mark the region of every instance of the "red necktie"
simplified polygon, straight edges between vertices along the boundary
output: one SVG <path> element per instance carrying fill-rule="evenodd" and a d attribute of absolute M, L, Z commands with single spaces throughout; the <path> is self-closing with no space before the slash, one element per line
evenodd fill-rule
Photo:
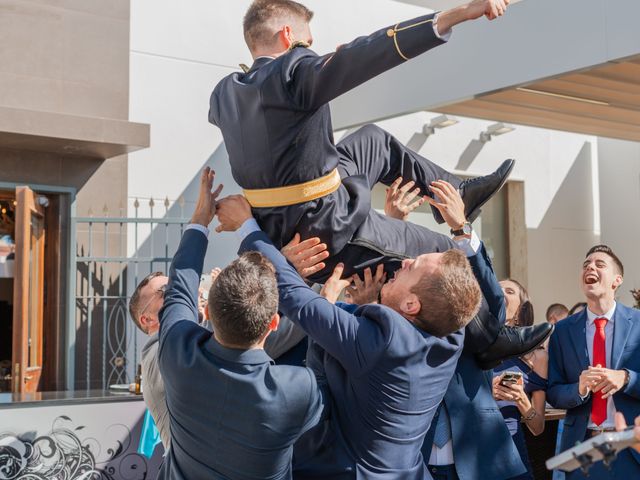
<path fill-rule="evenodd" d="M 604 368 L 606 368 L 606 346 L 605 326 L 608 320 L 605 318 L 596 318 L 594 322 L 596 327 L 593 343 L 593 358 L 592 365 L 594 366 L 599 365 Z M 605 421 L 607 417 L 607 399 L 604 399 L 602 395 L 602 391 L 598 392 L 594 392 L 592 396 L 592 403 L 591 418 L 595 425 L 599 425 Z"/>

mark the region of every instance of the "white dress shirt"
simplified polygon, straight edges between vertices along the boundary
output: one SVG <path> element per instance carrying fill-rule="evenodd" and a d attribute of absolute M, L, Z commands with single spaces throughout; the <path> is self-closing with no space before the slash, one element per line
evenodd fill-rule
<path fill-rule="evenodd" d="M 613 306 L 609 311 L 602 315 L 596 315 L 587 308 L 586 340 L 590 365 L 593 365 L 593 343 L 595 334 L 597 329 L 594 322 L 596 318 L 607 318 L 607 322 L 605 326 L 605 352 L 606 364 L 602 366 L 611 370 L 612 349 L 614 330 L 614 315 L 616 304 L 615 301 Z M 597 426 L 590 420 L 588 425 L 588 429 L 615 428 L 614 415 L 616 411 L 612 395 L 607 400 L 607 418 L 601 425 Z"/>

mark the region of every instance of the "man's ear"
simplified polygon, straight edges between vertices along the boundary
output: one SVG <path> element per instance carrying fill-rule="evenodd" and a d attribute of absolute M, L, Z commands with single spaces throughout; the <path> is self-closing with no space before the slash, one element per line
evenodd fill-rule
<path fill-rule="evenodd" d="M 288 50 L 291 46 L 293 44 L 294 40 L 291 28 L 289 25 L 284 25 L 280 31 L 278 36 L 280 41 L 284 47 L 285 50 Z"/>
<path fill-rule="evenodd" d="M 403 314 L 408 316 L 415 317 L 419 313 L 421 309 L 421 305 L 420 301 L 417 296 L 413 293 L 409 293 L 400 303 L 400 309 Z"/>
<path fill-rule="evenodd" d="M 615 291 L 623 283 L 623 279 L 622 275 L 618 274 L 617 274 L 614 279 L 613 286 Z"/>
<path fill-rule="evenodd" d="M 139 319 L 139 323 L 145 333 L 148 332 L 149 328 L 153 323 L 153 319 L 152 318 L 145 315 L 141 315 Z"/>
<path fill-rule="evenodd" d="M 269 326 L 269 331 L 276 331 L 278 328 L 280 320 L 280 315 L 276 312 L 271 318 Z"/>

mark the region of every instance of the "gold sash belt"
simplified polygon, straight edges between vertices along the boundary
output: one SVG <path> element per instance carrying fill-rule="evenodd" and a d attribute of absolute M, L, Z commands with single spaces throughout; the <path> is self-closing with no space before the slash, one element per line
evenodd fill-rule
<path fill-rule="evenodd" d="M 245 197 L 252 207 L 258 208 L 287 206 L 302 203 L 320 198 L 329 194 L 337 190 L 341 184 L 341 179 L 337 168 L 328 174 L 320 178 L 299 184 L 273 188 L 261 189 L 244 189 L 243 192 Z"/>

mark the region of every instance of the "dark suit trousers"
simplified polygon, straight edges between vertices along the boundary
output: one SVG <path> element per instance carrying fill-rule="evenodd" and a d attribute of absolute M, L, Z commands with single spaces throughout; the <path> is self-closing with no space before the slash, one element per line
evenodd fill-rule
<path fill-rule="evenodd" d="M 377 183 L 389 185 L 401 175 L 406 181 L 414 180 L 423 194 L 431 194 L 427 187 L 434 180 L 443 179 L 458 187 L 461 180 L 427 159 L 410 150 L 389 133 L 374 125 L 367 125 L 342 140 L 337 146 L 340 156 L 339 169 L 341 176 L 365 176 L 371 190 Z M 421 254 L 445 251 L 457 247 L 449 237 L 412 223 L 394 219 L 378 213 L 372 209 L 350 243 L 341 251 L 327 260 L 327 268 L 323 270 L 324 277 L 331 272 L 338 262 L 345 263 L 345 276 L 383 263 L 388 274 L 394 273 L 404 258 L 414 258 Z M 466 329 L 465 348 L 473 352 L 483 351 L 495 340 L 502 325 L 500 321 L 490 314 L 484 301 L 481 311 Z M 317 281 L 325 279 L 311 278 Z"/>

